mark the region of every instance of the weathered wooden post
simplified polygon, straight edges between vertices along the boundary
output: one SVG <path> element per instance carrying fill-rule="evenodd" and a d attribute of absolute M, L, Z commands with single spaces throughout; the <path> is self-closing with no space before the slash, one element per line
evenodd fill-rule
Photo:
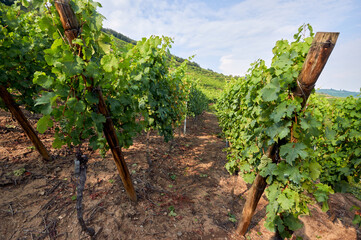
<path fill-rule="evenodd" d="M 131 179 L 130 174 L 123 156 L 116 133 L 113 122 L 111 118 L 103 96 L 101 89 L 97 89 L 98 94 L 99 102 L 97 107 L 99 112 L 107 119 L 103 126 L 103 131 L 110 148 L 117 168 L 127 193 L 129 197 L 132 201 L 137 201 L 136 193 Z M 78 36 L 80 30 L 80 26 L 76 17 L 69 3 L 69 0 L 55 0 L 55 6 L 60 16 L 60 19 L 65 32 L 65 35 L 70 45 L 72 45 L 72 41 Z M 79 51 L 80 56 L 82 51 Z"/>
<path fill-rule="evenodd" d="M 6 106 L 21 126 L 37 150 L 45 161 L 47 161 L 51 160 L 51 157 L 49 153 L 39 138 L 37 134 L 19 107 L 16 103 L 12 96 L 7 90 L 5 86 L 0 85 L 0 96 L 5 104 Z"/>
<path fill-rule="evenodd" d="M 300 74 L 297 80 L 297 87 L 294 91 L 295 95 L 303 98 L 302 106 L 304 107 L 309 96 L 314 87 L 317 80 L 327 62 L 328 59 L 336 43 L 339 33 L 323 32 L 318 32 L 313 41 L 304 63 Z M 236 235 L 245 236 L 259 201 L 267 185 L 265 178 L 258 174 L 248 194 L 247 200 L 242 211 L 242 216 L 239 224 L 236 230 Z M 275 149 L 281 147 L 277 145 L 274 145 L 268 148 L 266 155 L 274 161 L 275 159 Z"/>

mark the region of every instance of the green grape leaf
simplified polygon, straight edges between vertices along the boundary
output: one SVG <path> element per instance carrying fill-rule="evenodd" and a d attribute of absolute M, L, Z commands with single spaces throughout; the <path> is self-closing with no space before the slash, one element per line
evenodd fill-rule
<path fill-rule="evenodd" d="M 38 120 L 37 126 L 37 130 L 41 133 L 44 133 L 47 129 L 52 127 L 53 126 L 53 122 L 50 117 L 49 115 L 46 115 L 44 116 Z"/>
<path fill-rule="evenodd" d="M 256 176 L 255 174 L 251 172 L 251 173 L 242 174 L 244 175 L 242 176 L 245 182 L 250 184 L 253 183 L 254 180 Z"/>
<path fill-rule="evenodd" d="M 53 98 L 56 96 L 54 92 L 46 92 L 42 94 L 42 96 L 37 99 L 36 98 L 36 102 L 35 106 L 39 105 L 50 104 L 53 102 Z"/>
<path fill-rule="evenodd" d="M 291 116 L 293 112 L 296 108 L 296 106 L 291 104 L 290 106 L 287 102 L 283 102 L 277 106 L 274 110 L 270 116 L 275 122 L 277 122 L 281 121 L 282 118 L 286 116 L 291 117 Z"/>
<path fill-rule="evenodd" d="M 270 163 L 268 164 L 260 170 L 260 175 L 263 177 L 271 176 L 273 175 L 275 170 L 277 169 L 277 165 L 274 163 Z"/>
<path fill-rule="evenodd" d="M 56 95 L 54 92 L 44 92 L 43 95 L 35 100 L 35 106 L 41 105 L 41 113 L 43 113 L 45 115 L 50 115 L 53 109 L 52 108 L 52 104 L 56 99 L 57 96 Z"/>
<path fill-rule="evenodd" d="M 263 99 L 263 100 L 267 102 L 276 100 L 278 96 L 279 90 L 280 92 L 280 88 L 279 79 L 277 78 L 273 78 L 270 83 L 265 86 L 260 92 Z"/>
<path fill-rule="evenodd" d="M 67 61 L 62 63 L 63 65 L 63 70 L 66 75 L 70 77 L 71 76 L 77 75 L 82 73 L 83 71 L 83 67 L 79 64 L 77 62 L 71 61 Z"/>
<path fill-rule="evenodd" d="M 280 155 L 284 158 L 285 158 L 287 163 L 288 163 L 292 166 L 295 160 L 299 157 L 302 159 L 305 159 L 308 155 L 309 154 L 305 151 L 306 147 L 307 146 L 302 143 L 288 143 L 280 147 Z"/>
<path fill-rule="evenodd" d="M 107 122 L 106 121 L 105 115 L 104 117 L 102 114 L 98 114 L 94 112 L 92 112 L 91 115 L 92 120 L 93 120 L 96 125 L 96 126 L 99 131 L 102 130 L 103 123 Z"/>
<path fill-rule="evenodd" d="M 289 126 L 290 127 L 291 126 L 291 122 L 288 122 L 285 124 L 279 122 L 274 124 L 268 128 L 266 130 L 266 134 L 272 139 L 276 141 L 278 139 L 282 139 L 286 137 L 290 132 Z"/>
<path fill-rule="evenodd" d="M 54 139 L 52 146 L 57 149 L 61 148 L 65 143 L 60 137 L 58 134 L 55 134 Z"/>
<path fill-rule="evenodd" d="M 331 141 L 335 139 L 337 133 L 336 132 L 336 131 L 331 129 L 327 127 L 325 131 L 325 135 L 328 140 Z"/>
<path fill-rule="evenodd" d="M 272 184 L 267 188 L 266 193 L 268 200 L 271 202 L 275 201 L 280 194 L 281 193 L 278 183 L 274 183 L 276 184 Z"/>
<path fill-rule="evenodd" d="M 298 218 L 291 214 L 287 214 L 283 219 L 285 221 L 283 221 L 284 223 L 290 230 L 295 231 L 303 227 L 303 225 L 302 223 Z"/>
<path fill-rule="evenodd" d="M 287 197 L 285 193 L 283 193 L 278 197 L 277 201 L 284 210 L 288 210 L 292 208 L 294 204 L 294 200 Z"/>
<path fill-rule="evenodd" d="M 313 194 L 318 202 L 324 202 L 328 200 L 330 192 L 332 194 L 334 193 L 333 189 L 329 186 L 325 184 L 319 183 L 320 184 L 316 184 L 317 189 Z"/>
<path fill-rule="evenodd" d="M 115 67 L 117 66 L 118 62 L 118 60 L 112 55 L 105 55 L 101 60 L 101 65 L 102 65 L 105 72 L 112 72 Z"/>
<path fill-rule="evenodd" d="M 298 184 L 300 184 L 301 180 L 303 176 L 302 175 L 297 167 L 290 167 L 289 169 L 288 167 L 284 173 L 285 175 L 289 176 L 289 179 L 295 183 Z"/>
<path fill-rule="evenodd" d="M 311 162 L 309 166 L 310 174 L 311 179 L 313 180 L 317 180 L 318 176 L 319 177 L 322 170 L 322 166 L 319 163 L 315 162 Z"/>
<path fill-rule="evenodd" d="M 47 89 L 51 87 L 54 82 L 54 79 L 51 77 L 47 75 L 43 72 L 35 72 L 34 75 L 33 83 L 42 86 L 42 87 Z"/>

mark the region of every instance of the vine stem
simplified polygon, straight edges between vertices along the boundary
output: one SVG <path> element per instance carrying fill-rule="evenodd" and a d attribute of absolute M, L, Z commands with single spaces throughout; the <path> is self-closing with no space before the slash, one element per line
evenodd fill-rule
<path fill-rule="evenodd" d="M 77 201 L 76 205 L 77 213 L 77 217 L 83 231 L 87 233 L 93 239 L 94 239 L 95 231 L 92 227 L 87 227 L 85 222 L 83 218 L 83 210 L 82 206 L 83 194 L 84 189 L 86 180 L 86 175 L 88 158 L 86 155 L 82 155 L 80 151 L 78 150 L 75 161 L 75 173 L 78 180 L 77 189 Z"/>

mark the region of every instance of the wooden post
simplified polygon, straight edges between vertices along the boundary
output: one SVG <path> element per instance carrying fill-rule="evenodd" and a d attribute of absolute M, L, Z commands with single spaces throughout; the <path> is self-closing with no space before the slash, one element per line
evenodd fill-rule
<path fill-rule="evenodd" d="M 45 161 L 47 161 L 51 160 L 51 157 L 47 150 L 41 141 L 38 137 L 35 131 L 19 107 L 16 103 L 11 94 L 7 91 L 6 87 L 0 85 L 0 96 L 3 100 L 5 104 L 15 118 L 21 126 L 37 150 Z"/>
<path fill-rule="evenodd" d="M 118 171 L 127 193 L 130 199 L 134 201 L 137 201 L 136 193 L 131 179 L 130 174 L 123 156 L 117 135 L 114 126 L 113 122 L 109 114 L 109 112 L 102 94 L 102 92 L 99 88 L 98 93 L 99 103 L 97 107 L 100 113 L 106 117 L 106 121 L 103 126 L 103 131 L 112 153 Z M 78 36 L 80 28 L 78 21 L 69 3 L 69 0 L 55 0 L 55 6 L 60 16 L 61 21 L 68 41 L 71 46 L 73 41 Z M 78 52 L 81 54 L 81 51 Z"/>
<path fill-rule="evenodd" d="M 314 87 L 317 80 L 327 62 L 328 59 L 336 43 L 339 33 L 318 32 L 313 41 L 304 63 L 300 74 L 297 80 L 297 87 L 294 91 L 295 95 L 303 98 L 302 106 L 304 107 L 309 96 Z M 264 178 L 258 174 L 250 190 L 242 212 L 241 220 L 236 230 L 236 235 L 245 236 L 256 208 L 261 197 L 266 187 L 266 182 Z M 276 156 L 274 152 L 281 146 L 273 145 L 268 149 L 267 155 L 274 161 Z"/>
<path fill-rule="evenodd" d="M 259 201 L 267 185 L 266 180 L 266 179 L 259 174 L 258 173 L 249 191 L 246 202 L 243 208 L 240 223 L 236 229 L 236 233 L 241 235 L 242 237 L 246 233 Z M 271 158 L 273 162 L 276 158 L 276 153 L 274 150 L 274 146 L 270 146 L 272 147 L 269 147 L 266 153 L 267 157 Z"/>
<path fill-rule="evenodd" d="M 111 150 L 117 168 L 129 198 L 135 202 L 137 201 L 137 197 L 131 178 L 130 174 L 125 161 L 120 147 L 118 138 L 114 127 L 113 122 L 110 116 L 102 94 L 101 90 L 98 90 L 99 101 L 98 108 L 99 112 L 106 117 L 106 121 L 103 128 L 104 134 Z"/>
<path fill-rule="evenodd" d="M 311 92 L 314 88 L 315 84 L 323 69 L 326 64 L 329 57 L 335 45 L 339 35 L 339 33 L 325 32 L 317 32 L 307 55 L 300 74 L 297 80 L 297 87 L 294 94 L 303 98 L 302 106 L 304 107 Z"/>

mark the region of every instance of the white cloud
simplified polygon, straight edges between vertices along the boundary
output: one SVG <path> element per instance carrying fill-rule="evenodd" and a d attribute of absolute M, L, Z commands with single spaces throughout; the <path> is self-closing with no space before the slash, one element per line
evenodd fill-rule
<path fill-rule="evenodd" d="M 252 62 L 260 58 L 265 59 L 268 64 L 272 56 L 272 49 L 277 39 L 292 39 L 293 35 L 301 24 L 310 23 L 316 31 L 342 31 L 346 25 L 349 30 L 338 41 L 335 52 L 339 46 L 347 45 L 356 32 L 361 32 L 360 18 L 361 4 L 358 0 L 306 0 L 302 1 L 294 0 L 247 0 L 225 7 L 213 9 L 208 1 L 176 0 L 172 1 L 162 0 L 155 1 L 147 0 L 101 0 L 103 7 L 100 11 L 107 19 L 104 23 L 105 27 L 111 28 L 136 40 L 153 35 L 166 35 L 174 38 L 175 42 L 172 52 L 176 55 L 185 58 L 192 55 L 197 54 L 194 60 L 203 67 L 208 68 L 228 74 L 244 74 Z M 348 79 L 356 79 L 356 71 L 341 63 L 339 57 L 334 60 L 335 64 L 345 67 L 345 72 L 350 75 Z M 323 74 L 332 78 L 337 75 L 334 67 L 324 69 L 331 72 Z M 361 55 L 358 47 L 350 57 L 354 57 L 356 62 L 356 55 Z M 352 80 L 353 85 L 359 85 L 353 89 L 359 89 L 361 81 Z M 347 51 L 347 46 L 341 51 Z"/>

